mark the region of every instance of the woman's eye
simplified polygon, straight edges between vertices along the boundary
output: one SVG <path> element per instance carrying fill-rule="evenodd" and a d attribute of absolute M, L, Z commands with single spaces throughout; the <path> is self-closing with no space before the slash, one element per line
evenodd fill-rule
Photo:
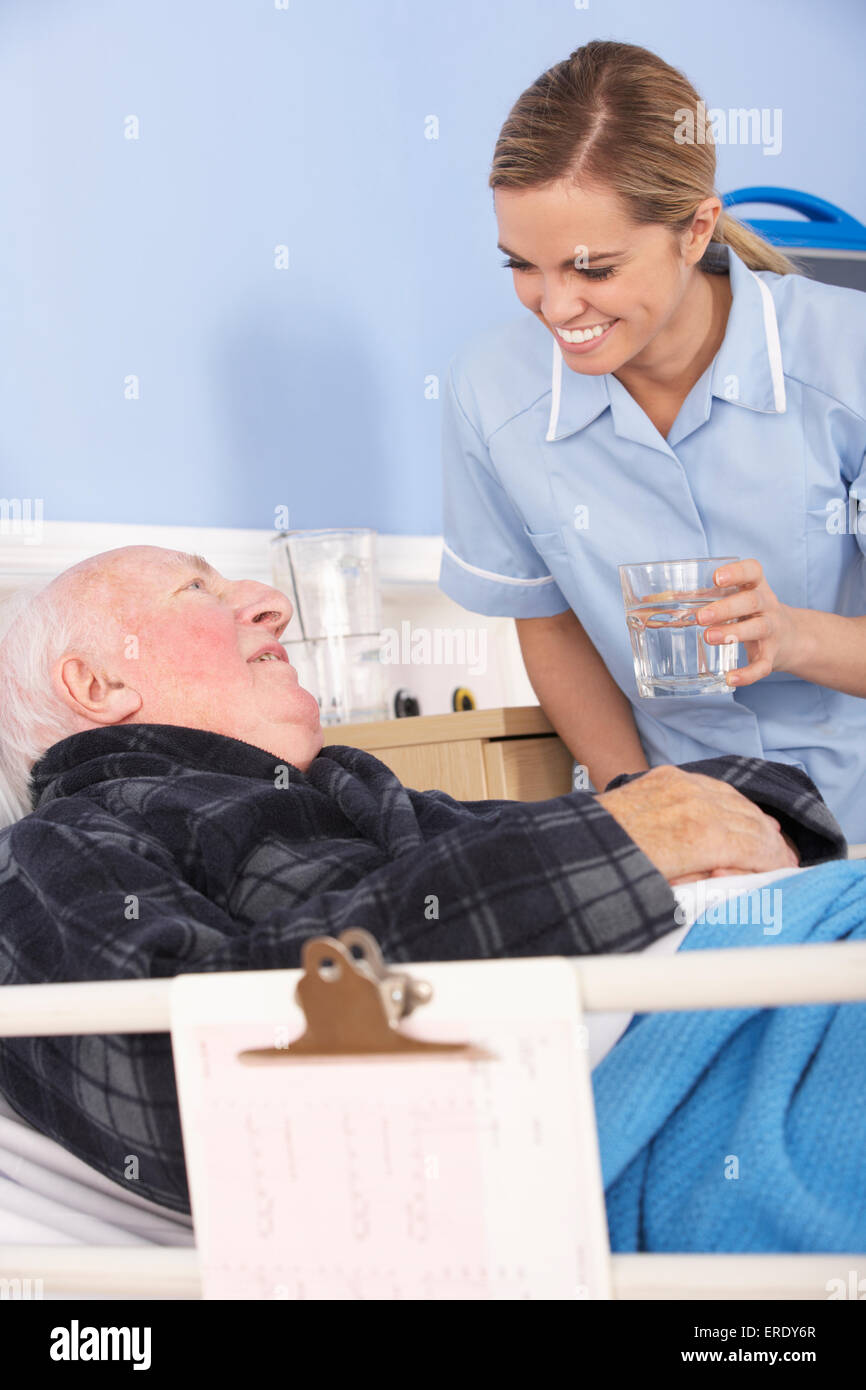
<path fill-rule="evenodd" d="M 589 279 L 598 281 L 606 279 L 613 275 L 616 270 L 612 267 L 594 269 L 574 267 L 577 273 Z M 508 268 L 514 271 L 526 271 L 532 268 L 527 263 L 519 262 L 512 258 L 508 258 L 501 263 L 504 268 Z"/>
<path fill-rule="evenodd" d="M 206 587 L 204 581 L 201 579 L 195 579 L 185 586 L 186 589 L 193 587 L 193 585 L 199 585 L 203 590 Z"/>

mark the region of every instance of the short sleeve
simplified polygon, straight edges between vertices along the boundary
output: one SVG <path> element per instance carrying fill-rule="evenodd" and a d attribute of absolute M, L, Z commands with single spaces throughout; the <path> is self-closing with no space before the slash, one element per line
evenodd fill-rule
<path fill-rule="evenodd" d="M 570 606 L 531 542 L 518 512 L 498 479 L 483 439 L 463 408 L 456 392 L 453 365 L 448 371 L 442 405 L 442 431 L 444 543 L 438 587 L 466 609 L 488 615 L 526 618 L 556 615 Z"/>

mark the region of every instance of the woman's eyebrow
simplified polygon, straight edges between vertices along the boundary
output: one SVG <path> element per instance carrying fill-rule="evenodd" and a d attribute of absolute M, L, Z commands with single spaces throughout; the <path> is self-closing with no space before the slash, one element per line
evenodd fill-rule
<path fill-rule="evenodd" d="M 622 251 L 610 252 L 602 251 L 600 252 L 587 253 L 587 259 L 591 261 L 604 260 L 614 258 L 622 255 Z M 505 254 L 512 258 L 525 264 L 532 264 L 517 253 L 509 250 L 506 246 L 501 243 L 497 243 L 497 248 Z M 574 266 L 574 257 L 561 261 L 561 269 L 567 269 Z"/>

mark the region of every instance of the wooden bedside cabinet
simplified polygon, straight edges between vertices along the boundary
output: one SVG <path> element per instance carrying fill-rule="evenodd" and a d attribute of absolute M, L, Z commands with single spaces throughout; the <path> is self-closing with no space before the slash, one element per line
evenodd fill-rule
<path fill-rule="evenodd" d="M 324 745 L 341 744 L 359 747 L 373 754 L 393 770 L 406 786 L 420 790 L 439 788 L 460 800 L 508 799 L 538 801 L 571 791 L 573 759 L 538 705 L 484 710 L 474 710 L 363 723 L 328 726 L 324 731 Z"/>

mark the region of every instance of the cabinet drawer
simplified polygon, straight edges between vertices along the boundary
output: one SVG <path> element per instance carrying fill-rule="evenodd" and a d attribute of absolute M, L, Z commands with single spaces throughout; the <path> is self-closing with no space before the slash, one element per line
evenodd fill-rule
<path fill-rule="evenodd" d="M 487 790 L 482 744 L 477 740 L 462 740 L 451 743 L 439 742 L 368 750 L 390 768 L 405 786 L 418 790 L 442 789 L 457 800 L 482 800 L 494 795 Z"/>
<path fill-rule="evenodd" d="M 484 747 L 487 787 L 487 796 L 492 799 L 512 799 L 525 801 L 543 800 L 572 791 L 572 772 L 573 760 L 567 748 L 557 736 L 509 739 L 487 742 Z"/>

